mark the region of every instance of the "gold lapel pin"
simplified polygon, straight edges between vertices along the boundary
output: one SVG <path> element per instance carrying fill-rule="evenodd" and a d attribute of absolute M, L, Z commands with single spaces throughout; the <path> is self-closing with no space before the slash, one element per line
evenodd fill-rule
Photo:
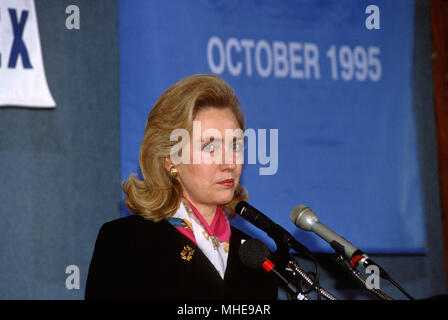
<path fill-rule="evenodd" d="M 184 246 L 184 247 L 180 254 L 181 255 L 181 259 L 188 261 L 190 261 L 192 258 L 195 251 L 195 250 L 191 248 L 191 247 L 187 245 L 188 246 Z"/>

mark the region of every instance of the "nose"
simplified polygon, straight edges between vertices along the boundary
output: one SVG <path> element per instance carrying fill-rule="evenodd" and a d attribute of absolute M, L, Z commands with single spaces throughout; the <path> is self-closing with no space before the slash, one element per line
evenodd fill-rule
<path fill-rule="evenodd" d="M 234 171 L 236 168 L 236 164 L 234 163 L 229 164 L 223 163 L 221 164 L 220 165 L 220 170 L 225 171 Z"/>
<path fill-rule="evenodd" d="M 234 151 L 228 148 L 224 148 L 220 165 L 220 170 L 225 171 L 232 171 L 236 169 L 236 156 Z M 227 158 L 226 156 L 227 154 Z"/>

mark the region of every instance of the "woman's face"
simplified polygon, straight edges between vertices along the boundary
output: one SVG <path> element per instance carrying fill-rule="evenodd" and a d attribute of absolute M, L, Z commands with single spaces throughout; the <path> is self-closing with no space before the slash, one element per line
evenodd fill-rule
<path fill-rule="evenodd" d="M 178 178 L 183 188 L 184 195 L 195 205 L 212 205 L 229 203 L 233 198 L 234 192 L 238 184 L 242 169 L 244 142 L 244 135 L 233 113 L 229 108 L 219 109 L 211 107 L 199 111 L 194 120 L 194 126 L 196 127 L 190 137 L 190 143 L 182 150 L 190 153 L 190 164 L 182 163 L 178 165 L 179 170 L 179 174 Z M 235 132 L 237 134 L 228 134 Z"/>

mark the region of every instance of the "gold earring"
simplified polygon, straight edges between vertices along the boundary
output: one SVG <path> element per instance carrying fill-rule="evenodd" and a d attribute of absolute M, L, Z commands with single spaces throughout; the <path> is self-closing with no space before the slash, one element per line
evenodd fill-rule
<path fill-rule="evenodd" d="M 172 166 L 169 170 L 169 173 L 172 178 L 176 178 L 178 176 L 179 172 L 178 168 L 176 166 Z"/>

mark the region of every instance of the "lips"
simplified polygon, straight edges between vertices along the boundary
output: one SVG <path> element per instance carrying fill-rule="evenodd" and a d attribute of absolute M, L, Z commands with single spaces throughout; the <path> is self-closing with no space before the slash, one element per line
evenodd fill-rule
<path fill-rule="evenodd" d="M 228 179 L 218 182 L 220 184 L 227 187 L 233 187 L 234 185 L 234 179 Z"/>

